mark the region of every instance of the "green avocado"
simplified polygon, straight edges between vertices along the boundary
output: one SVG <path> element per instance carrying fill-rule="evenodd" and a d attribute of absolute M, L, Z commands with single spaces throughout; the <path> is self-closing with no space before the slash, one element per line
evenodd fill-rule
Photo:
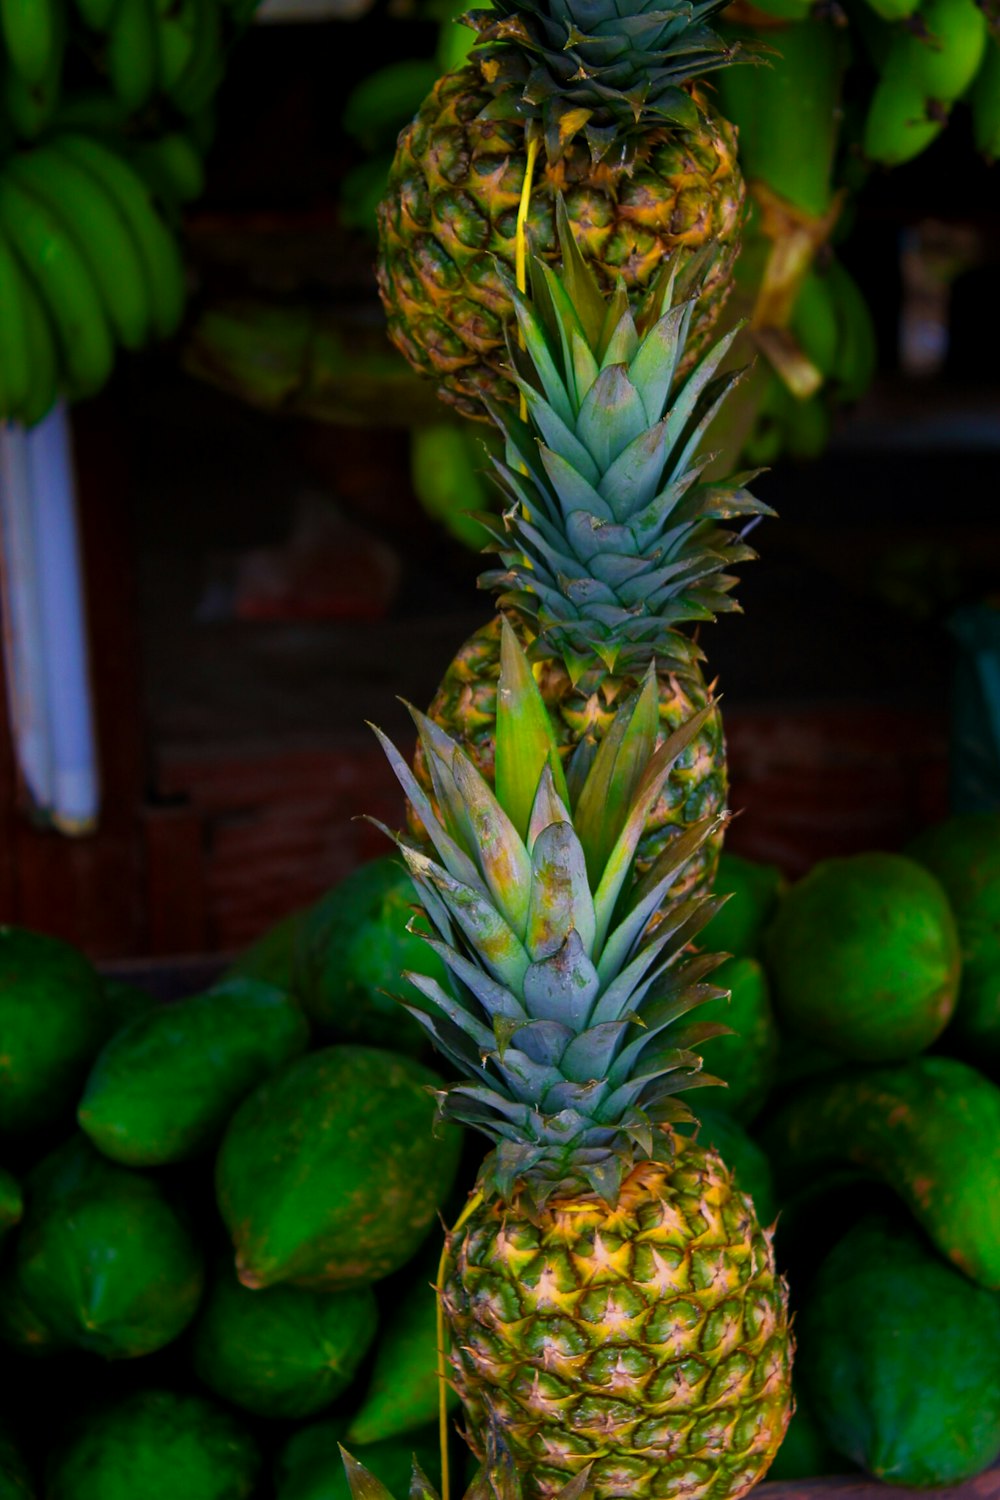
<path fill-rule="evenodd" d="M 276 1469 L 276 1500 L 352 1500 L 339 1447 L 341 1443 L 379 1479 L 392 1496 L 406 1496 L 409 1492 L 413 1457 L 432 1481 L 440 1472 L 440 1456 L 436 1429 L 431 1427 L 364 1446 L 351 1447 L 339 1423 L 323 1422 L 302 1428 L 292 1436 L 281 1453 Z"/>
<path fill-rule="evenodd" d="M 154 1166 L 187 1159 L 215 1142 L 239 1101 L 274 1070 L 306 1049 L 309 1026 L 296 1001 L 286 992 L 252 979 L 233 977 L 206 993 L 145 1012 L 112 1037 L 98 1056 L 88 1078 L 78 1112 L 79 1125 L 104 1155 L 130 1166 Z"/>
<path fill-rule="evenodd" d="M 746 1122 L 752 1120 L 767 1099 L 775 1074 L 779 1042 L 766 974 L 761 964 L 753 957 L 737 957 L 724 962 L 711 976 L 711 983 L 730 990 L 730 999 L 710 1000 L 697 1008 L 696 1022 L 717 1022 L 732 1028 L 733 1034 L 710 1038 L 704 1044 L 704 1062 L 706 1072 L 723 1080 L 728 1087 L 712 1089 L 710 1108 Z"/>
<path fill-rule="evenodd" d="M 407 1269 L 408 1283 L 384 1312 L 371 1375 L 360 1406 L 350 1422 L 344 1442 L 348 1448 L 397 1437 L 429 1425 L 437 1419 L 439 1407 L 437 1300 L 434 1290 L 441 1245 L 432 1242 L 432 1255 L 422 1253 Z M 448 1407 L 457 1405 L 457 1395 L 450 1383 L 444 1386 Z"/>
<path fill-rule="evenodd" d="M 205 1397 L 148 1389 L 126 1397 L 88 1419 L 51 1462 L 45 1500 L 171 1500 L 246 1500 L 253 1493 L 260 1466 L 260 1454 L 251 1435 L 236 1418 Z"/>
<path fill-rule="evenodd" d="M 885 1216 L 871 1216 L 850 1230 L 823 1261 L 798 1310 L 796 1368 L 811 1408 L 831 1445 L 875 1477 L 896 1485 L 923 1487 L 959 1484 L 982 1471 L 1000 1455 L 1000 1298 L 977 1286 L 938 1257 L 910 1224 Z"/>
<path fill-rule="evenodd" d="M 764 954 L 779 1022 L 811 1041 L 855 1062 L 904 1061 L 930 1046 L 949 1023 L 957 1001 L 961 963 L 958 933 L 946 893 L 938 880 L 914 860 L 895 854 L 873 852 L 826 860 L 818 864 L 785 895 L 765 936 Z"/>
<path fill-rule="evenodd" d="M 264 1417 L 303 1418 L 322 1410 L 348 1387 L 377 1331 L 378 1309 L 374 1294 L 367 1286 L 340 1292 L 318 1292 L 285 1284 L 254 1292 L 241 1285 L 228 1263 L 217 1275 L 193 1331 L 193 1357 L 195 1372 L 214 1393 L 253 1413 Z"/>
<path fill-rule="evenodd" d="M 907 848 L 906 853 L 934 874 L 946 891 L 955 916 L 962 952 L 962 974 L 957 1007 L 948 1034 L 969 1050 L 974 1062 L 1000 1072 L 1000 811 L 957 815 L 922 832 Z"/>
<path fill-rule="evenodd" d="M 738 957 L 756 955 L 762 935 L 773 912 L 785 883 L 785 878 L 777 866 L 748 859 L 723 849 L 720 856 L 713 888 L 718 895 L 729 897 L 721 909 L 709 922 L 698 939 L 699 945 L 711 951 Z"/>
<path fill-rule="evenodd" d="M 42 1161 L 25 1180 L 26 1213 L 16 1240 L 10 1275 L 10 1296 L 16 1324 L 26 1331 L 19 1341 L 36 1348 L 50 1342 L 87 1350 L 111 1359 L 143 1356 L 171 1342 L 193 1317 L 203 1288 L 202 1256 L 157 1181 L 106 1161 L 78 1134 Z M 18 1314 L 18 1298 L 25 1304 Z"/>
<path fill-rule="evenodd" d="M 311 1019 L 328 1029 L 332 1039 L 386 1047 L 418 1056 L 428 1050 L 425 1033 L 398 1001 L 422 1001 L 418 991 L 401 976 L 408 968 L 444 982 L 444 966 L 418 933 L 430 931 L 422 915 L 413 915 L 419 899 L 408 872 L 395 857 L 385 856 L 359 867 L 310 908 L 298 930 L 295 967 L 297 990 Z"/>
<path fill-rule="evenodd" d="M 0 1428 L 0 1500 L 35 1500 L 36 1493 L 29 1471 L 22 1454 L 7 1428 Z"/>
<path fill-rule="evenodd" d="M 63 1115 L 71 1116 L 83 1080 L 112 1023 L 100 978 L 88 960 L 72 946 L 58 939 L 17 927 L 0 926 L 0 1136 L 20 1133 L 57 1122 Z"/>
<path fill-rule="evenodd" d="M 255 1290 L 288 1281 L 322 1290 L 376 1281 L 406 1263 L 424 1240 L 455 1178 L 461 1142 L 460 1130 L 445 1124 L 436 1135 L 433 1091 L 443 1087 L 439 1076 L 410 1057 L 372 1048 L 344 1046 L 318 1050 L 282 1068 L 246 1099 L 233 1116 L 220 1147 L 216 1174 L 217 1202 L 235 1247 L 237 1271 L 243 1284 Z"/>

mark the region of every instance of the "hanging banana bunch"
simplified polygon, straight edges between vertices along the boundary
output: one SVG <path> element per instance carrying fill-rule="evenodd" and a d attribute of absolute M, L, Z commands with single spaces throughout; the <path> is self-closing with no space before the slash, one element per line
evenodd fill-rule
<path fill-rule="evenodd" d="M 182 206 L 202 192 L 214 96 L 224 73 L 227 51 L 253 13 L 246 0 L 0 0 L 0 362 L 0 419 L 34 425 L 62 394 L 74 398 L 96 393 L 112 373 L 118 348 L 133 351 L 173 335 L 181 322 L 187 290 L 175 228 Z"/>

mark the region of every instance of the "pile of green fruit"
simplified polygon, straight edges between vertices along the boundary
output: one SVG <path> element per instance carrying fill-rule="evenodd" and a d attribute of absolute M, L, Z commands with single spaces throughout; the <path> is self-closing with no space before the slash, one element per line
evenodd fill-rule
<path fill-rule="evenodd" d="M 186 300 L 183 265 L 174 230 L 181 205 L 200 195 L 204 181 L 203 157 L 212 136 L 212 104 L 225 70 L 227 49 L 253 14 L 254 0 L 12 0 L 0 6 L 0 417 L 33 426 L 62 394 L 72 398 L 96 393 L 110 376 L 118 347 L 132 352 L 177 332 Z"/>
<path fill-rule="evenodd" d="M 139 1494 L 164 1500 L 233 1500 L 264 1494 L 295 1500 L 347 1494 L 337 1443 L 347 1439 L 391 1483 L 404 1483 L 413 1449 L 435 1463 L 437 1397 L 434 1280 L 438 1212 L 451 1212 L 462 1134 L 432 1129 L 440 1075 L 414 1054 L 413 1037 L 378 1003 L 367 1020 L 341 993 L 345 1025 L 327 1008 L 326 931 L 343 919 L 358 928 L 357 895 L 370 907 L 369 871 L 339 897 L 340 917 L 321 903 L 303 926 L 316 961 L 302 996 L 241 970 L 225 975 L 209 990 L 165 1005 L 126 985 L 102 980 L 83 956 L 61 941 L 17 928 L 0 929 L 0 1365 L 6 1390 L 0 1449 L 0 1496 L 108 1500 Z M 361 948 L 348 957 L 356 986 L 391 984 L 398 951 L 416 940 L 404 933 L 383 943 L 383 969 Z M 392 894 L 379 910 L 394 935 L 404 917 L 397 869 Z"/>

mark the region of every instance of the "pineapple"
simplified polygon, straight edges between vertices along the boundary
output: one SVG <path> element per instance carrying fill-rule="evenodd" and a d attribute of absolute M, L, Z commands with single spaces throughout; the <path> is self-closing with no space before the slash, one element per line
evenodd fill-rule
<path fill-rule="evenodd" d="M 408 975 L 424 999 L 411 1010 L 463 1078 L 438 1096 L 441 1116 L 472 1126 L 496 1142 L 479 1175 L 476 1192 L 448 1238 L 440 1297 L 451 1340 L 450 1375 L 464 1405 L 470 1444 L 482 1460 L 490 1427 L 496 1426 L 521 1471 L 527 1497 L 551 1497 L 586 1468 L 594 1500 L 743 1495 L 763 1474 L 781 1443 L 789 1419 L 791 1346 L 785 1285 L 775 1269 L 770 1237 L 717 1153 L 671 1129 L 691 1114 L 677 1094 L 706 1080 L 695 1047 L 726 1028 L 689 1022 L 698 1004 L 723 993 L 706 980 L 719 958 L 692 950 L 691 941 L 720 904 L 704 894 L 674 898 L 682 868 L 724 814 L 694 824 L 636 881 L 634 863 L 640 831 L 671 765 L 699 732 L 703 710 L 658 748 L 655 676 L 619 710 L 576 797 L 569 791 L 540 693 L 511 628 L 502 632 L 495 794 L 456 743 L 422 714 L 414 715 L 437 795 L 440 819 L 401 756 L 382 739 L 396 774 L 424 820 L 434 853 L 396 836 L 437 936 L 427 941 L 450 971 L 451 989 L 428 977 Z"/>
<path fill-rule="evenodd" d="M 518 211 L 525 183 L 529 142 L 539 142 L 540 160 L 531 184 L 526 233 L 535 254 L 557 257 L 555 201 L 562 194 L 582 250 L 608 284 L 620 276 L 638 298 L 669 254 L 692 258 L 701 247 L 713 246 L 716 258 L 703 280 L 688 357 L 695 358 L 724 302 L 738 243 L 744 196 L 733 128 L 692 80 L 733 60 L 737 48 L 721 40 L 708 23 L 726 0 L 497 0 L 493 10 L 470 14 L 480 36 L 468 63 L 440 77 L 410 126 L 402 132 L 378 216 L 378 280 L 392 340 L 416 370 L 437 380 L 441 397 L 471 416 L 486 418 L 484 398 L 513 400 L 506 374 L 505 331 L 512 317 L 511 295 L 501 264 L 515 265 Z"/>
<path fill-rule="evenodd" d="M 510 345 L 528 420 L 490 403 L 507 440 L 505 460 L 494 465 L 509 508 L 504 519 L 481 517 L 492 533 L 503 567 L 483 574 L 531 654 L 572 780 L 584 772 L 621 699 L 655 661 L 662 728 L 667 734 L 698 712 L 704 722 L 654 807 L 638 855 L 646 867 L 684 826 L 724 807 L 726 799 L 725 749 L 721 718 L 702 673 L 700 647 L 680 626 L 735 608 L 731 567 L 755 554 L 724 522 L 748 520 L 768 510 L 745 489 L 745 475 L 723 484 L 700 479 L 708 457 L 698 452 L 706 429 L 739 375 L 716 375 L 735 334 L 720 339 L 687 376 L 679 375 L 697 310 L 694 300 L 677 300 L 672 276 L 664 275 L 634 317 L 622 282 L 606 297 L 578 251 L 562 208 L 558 210 L 562 268 L 532 262 L 532 299 L 514 295 L 524 350 Z M 452 661 L 429 708 L 430 715 L 463 744 L 487 778 L 492 772 L 500 625 L 494 620 L 475 633 Z M 711 881 L 720 845 L 710 838 L 688 872 L 688 881 Z M 420 757 L 417 772 L 430 787 Z"/>

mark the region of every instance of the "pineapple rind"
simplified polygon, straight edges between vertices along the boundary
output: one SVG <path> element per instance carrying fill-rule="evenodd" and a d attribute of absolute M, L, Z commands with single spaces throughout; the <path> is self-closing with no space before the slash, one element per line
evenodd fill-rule
<path fill-rule="evenodd" d="M 437 380 L 441 397 L 468 415 L 486 419 L 483 395 L 511 403 L 517 398 L 509 381 L 505 331 L 512 323 L 512 301 L 494 258 L 514 269 L 517 213 L 526 166 L 525 127 L 510 96 L 498 101 L 473 63 L 440 77 L 412 123 L 401 133 L 385 196 L 379 208 L 379 285 L 391 338 L 415 370 Z M 678 253 L 682 259 L 711 243 L 717 255 L 702 285 L 683 368 L 690 368 L 703 351 L 726 298 L 739 241 L 745 191 L 738 165 L 735 130 L 695 89 L 698 127 L 656 126 L 642 133 L 630 171 L 595 162 L 583 140 L 574 141 L 558 161 L 540 163 L 530 202 L 528 230 L 531 251 L 554 264 L 559 259 L 555 217 L 557 193 L 562 193 L 578 247 L 607 287 L 619 273 L 638 300 L 666 258 Z"/>
<path fill-rule="evenodd" d="M 726 1500 L 743 1495 L 766 1471 L 784 1436 L 791 1410 L 787 1288 L 775 1270 L 770 1233 L 757 1224 L 751 1200 L 738 1190 L 717 1152 L 672 1135 L 673 1158 L 640 1162 L 624 1181 L 614 1208 L 594 1194 L 549 1199 L 543 1210 L 527 1213 L 523 1204 L 488 1197 L 448 1239 L 442 1299 L 451 1335 L 451 1376 L 464 1404 L 472 1447 L 481 1457 L 489 1418 L 495 1419 L 523 1472 L 528 1496 L 549 1497 L 591 1461 L 595 1500 L 701 1495 Z"/>

